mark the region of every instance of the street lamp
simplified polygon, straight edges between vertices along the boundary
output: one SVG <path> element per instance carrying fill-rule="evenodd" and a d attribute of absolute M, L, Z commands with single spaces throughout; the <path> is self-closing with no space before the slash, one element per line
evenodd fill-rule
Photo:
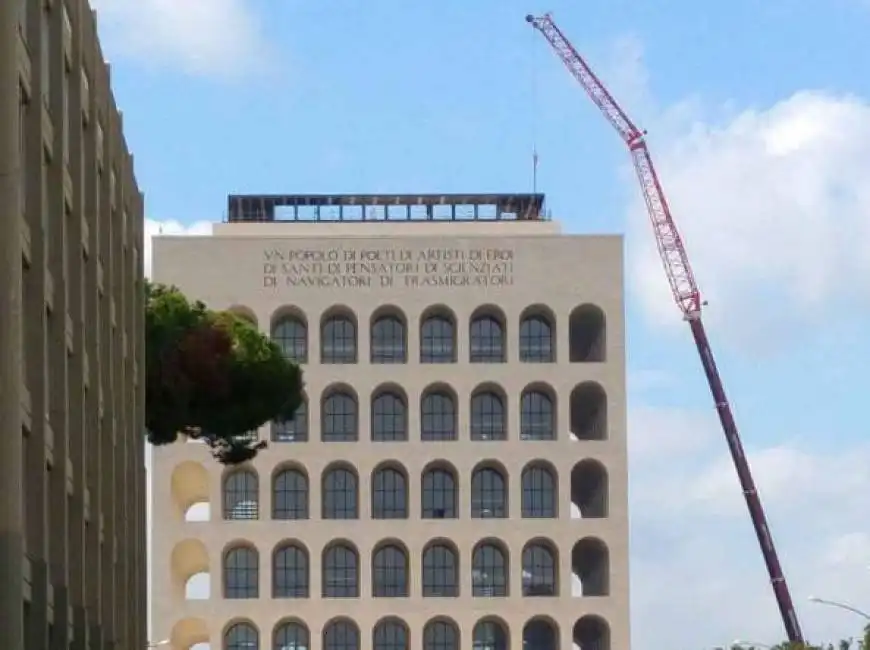
<path fill-rule="evenodd" d="M 813 603 L 825 605 L 841 609 L 858 615 L 864 618 L 865 620 L 870 621 L 870 614 L 855 607 L 848 604 L 811 596 L 808 600 Z"/>

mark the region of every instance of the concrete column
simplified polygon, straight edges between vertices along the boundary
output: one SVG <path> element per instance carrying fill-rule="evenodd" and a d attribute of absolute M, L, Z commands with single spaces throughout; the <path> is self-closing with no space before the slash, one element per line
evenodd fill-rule
<path fill-rule="evenodd" d="M 21 347 L 23 342 L 21 328 L 22 301 L 21 296 L 22 272 L 21 252 L 20 199 L 19 112 L 19 88 L 17 59 L 19 2 L 0 0 L 0 306 L 0 439 L 0 565 L 3 569 L 3 578 L 0 582 L 0 628 L 3 632 L 3 646 L 9 648 L 24 648 L 23 597 L 23 541 L 21 396 Z"/>

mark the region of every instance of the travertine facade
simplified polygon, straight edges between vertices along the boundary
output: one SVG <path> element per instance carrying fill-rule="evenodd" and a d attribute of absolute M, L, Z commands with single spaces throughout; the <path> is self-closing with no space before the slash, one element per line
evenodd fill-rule
<path fill-rule="evenodd" d="M 628 537 L 623 309 L 622 240 L 619 236 L 568 236 L 548 220 L 424 221 L 219 223 L 210 237 L 160 237 L 155 240 L 153 277 L 215 307 L 232 309 L 255 322 L 304 367 L 307 403 L 293 422 L 274 423 L 258 433 L 272 442 L 250 466 L 223 469 L 200 444 L 184 443 L 154 450 L 153 619 L 155 637 L 169 637 L 178 650 L 210 643 L 211 649 L 456 650 L 463 648 L 546 650 L 629 650 Z M 201 577 L 210 574 L 210 593 L 203 595 Z"/>
<path fill-rule="evenodd" d="M 0 205 L 0 374 L 0 646 L 10 649 L 140 649 L 146 645 L 145 482 L 143 450 L 142 202 L 110 87 L 109 73 L 97 40 L 95 20 L 85 0 L 5 0 L 0 3 Z"/>

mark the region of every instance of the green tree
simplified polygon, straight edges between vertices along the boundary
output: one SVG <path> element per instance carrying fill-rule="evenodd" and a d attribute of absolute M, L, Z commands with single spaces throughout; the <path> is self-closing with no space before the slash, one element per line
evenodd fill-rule
<path fill-rule="evenodd" d="M 175 287 L 146 283 L 145 353 L 146 371 L 146 426 L 148 440 L 155 445 L 172 444 L 181 436 L 202 441 L 208 444 L 217 460 L 225 464 L 237 464 L 252 459 L 267 443 L 251 440 L 249 433 L 269 421 L 292 418 L 302 399 L 302 378 L 300 369 L 284 357 L 280 348 L 245 320 L 229 312 L 211 311 L 200 301 L 191 302 Z"/>
<path fill-rule="evenodd" d="M 864 628 L 862 639 L 857 640 L 852 638 L 840 640 L 839 642 L 818 645 L 794 644 L 785 642 L 772 646 L 770 650 L 870 650 L 870 624 Z M 736 644 L 727 649 L 720 647 L 714 650 L 765 650 L 765 648 L 748 645 L 738 645 Z"/>

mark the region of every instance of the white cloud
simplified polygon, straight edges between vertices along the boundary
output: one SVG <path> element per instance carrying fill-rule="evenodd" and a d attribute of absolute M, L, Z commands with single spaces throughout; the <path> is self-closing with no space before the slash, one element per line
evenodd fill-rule
<path fill-rule="evenodd" d="M 145 255 L 144 264 L 146 277 L 151 277 L 152 271 L 153 247 L 152 237 L 162 234 L 165 235 L 210 235 L 212 231 L 212 222 L 200 221 L 185 225 L 176 220 L 157 221 L 159 220 L 146 219 L 145 224 L 145 238 L 144 245 Z"/>
<path fill-rule="evenodd" d="M 91 5 L 98 13 L 101 34 L 110 44 L 109 50 L 138 58 L 149 64 L 178 66 L 187 73 L 220 77 L 234 76 L 261 68 L 268 58 L 260 20 L 254 11 L 250 0 L 91 0 Z"/>
<path fill-rule="evenodd" d="M 706 121 L 707 112 L 696 102 L 687 102 L 660 113 L 651 120 L 651 149 L 678 225 L 685 240 L 703 295 L 712 302 L 707 318 L 727 321 L 730 334 L 750 342 L 761 331 L 780 331 L 767 326 L 788 317 L 808 323 L 821 318 L 824 311 L 848 300 L 855 306 L 870 294 L 870 187 L 866 180 L 866 169 L 870 168 L 870 102 L 857 97 L 802 91 L 769 107 L 736 112 L 725 107 L 715 111 L 724 116 Z M 629 261 L 634 290 L 646 314 L 654 323 L 679 323 L 636 185 L 630 188 Z M 633 71 L 637 66 L 634 54 L 626 66 Z"/>
<path fill-rule="evenodd" d="M 724 645 L 738 637 L 773 643 L 784 637 L 776 605 L 733 466 L 714 416 L 645 409 L 632 415 L 632 511 L 633 649 L 638 650 L 672 647 L 702 650 Z M 866 519 L 870 488 L 870 444 L 850 447 L 842 445 L 823 452 L 785 445 L 751 450 L 747 452 L 805 635 L 818 641 L 856 635 L 865 621 L 838 609 L 807 602 L 810 594 L 870 609 L 870 522 Z M 670 454 L 649 453 L 647 441 L 665 439 Z M 682 447 L 671 443 L 681 439 L 688 443 Z"/>

